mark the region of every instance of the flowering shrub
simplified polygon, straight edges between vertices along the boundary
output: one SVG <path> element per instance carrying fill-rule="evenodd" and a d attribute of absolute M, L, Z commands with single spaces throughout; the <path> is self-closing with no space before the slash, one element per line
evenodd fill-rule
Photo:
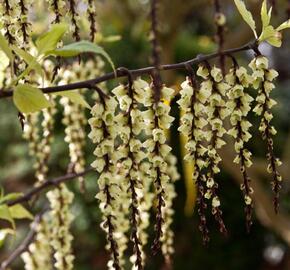
<path fill-rule="evenodd" d="M 28 142 L 30 155 L 35 161 L 35 186 L 31 193 L 8 197 L 0 192 L 0 218 L 9 221 L 15 230 L 14 218 L 31 218 L 30 212 L 18 203 L 26 201 L 48 187 L 54 188 L 47 192 L 48 206 L 38 218 L 38 223 L 31 226 L 34 233 L 21 255 L 26 269 L 73 269 L 75 256 L 72 249 L 73 236 L 71 230 L 74 215 L 71 210 L 74 196 L 65 183 L 68 179 L 79 178 L 81 191 L 85 193 L 86 158 L 84 150 L 87 135 L 94 147 L 94 160 L 91 164 L 98 184 L 96 199 L 102 214 L 101 226 L 107 237 L 107 248 L 111 257 L 107 265 L 109 269 L 124 269 L 127 264 L 126 253 L 128 247 L 132 247 L 130 259 L 133 269 L 143 269 L 146 262 L 145 248 L 149 241 L 148 229 L 151 223 L 151 213 L 155 215 L 155 235 L 151 248 L 154 255 L 161 251 L 168 266 L 174 251 L 174 234 L 172 228 L 174 217 L 174 199 L 177 195 L 174 183 L 180 178 L 177 168 L 177 158 L 173 155 L 168 132 L 175 118 L 171 115 L 171 101 L 176 99 L 182 114 L 178 130 L 186 139 L 184 160 L 193 167 L 192 180 L 196 187 L 199 228 L 205 245 L 210 239 L 206 212 L 209 207 L 222 235 L 228 233 L 222 211 L 223 206 L 219 194 L 222 184 L 218 184 L 217 177 L 221 170 L 223 145 L 232 143 L 235 154 L 234 163 L 239 164 L 243 182 L 240 187 L 245 205 L 246 227 L 250 231 L 254 205 L 254 196 L 249 169 L 252 165 L 252 154 L 247 146 L 251 136 L 252 124 L 249 119 L 249 112 L 254 111 L 260 119 L 259 130 L 266 144 L 268 165 L 266 169 L 272 176 L 272 187 L 274 194 L 274 210 L 278 211 L 282 177 L 278 171 L 281 161 L 275 156 L 273 137 L 277 132 L 271 122 L 273 115 L 271 109 L 276 103 L 270 95 L 275 86 L 273 82 L 279 73 L 270 67 L 268 59 L 259 52 L 259 44 L 264 41 L 275 47 L 281 46 L 281 31 L 290 27 L 289 20 L 275 28 L 270 24 L 271 13 L 264 0 L 261 11 L 262 31 L 258 37 L 254 19 L 242 0 L 233 0 L 243 18 L 253 31 L 255 38 L 253 42 L 239 48 L 223 50 L 225 17 L 217 0 L 215 3 L 215 23 L 217 28 L 218 52 L 210 55 L 202 55 L 186 62 L 169 65 L 161 65 L 159 56 L 156 0 L 152 0 L 151 12 L 152 24 L 153 66 L 131 71 L 125 68 L 116 69 L 110 57 L 101 46 L 95 43 L 97 39 L 96 11 L 95 2 L 90 0 L 84 1 L 86 18 L 91 42 L 82 40 L 82 20 L 77 1 L 49 0 L 47 4 L 52 15 L 51 25 L 48 32 L 32 40 L 33 27 L 29 15 L 29 9 L 33 7 L 33 1 L 7 1 L 0 7 L 1 19 L 0 46 L 7 64 L 3 73 L 1 98 L 12 96 L 23 128 L 23 136 Z M 70 162 L 67 167 L 67 175 L 55 180 L 47 180 L 55 120 L 58 110 L 62 110 L 62 120 Z M 183 68 L 188 73 L 178 92 L 162 83 L 161 70 Z M 234 54 L 245 50 L 254 52 L 254 56 L 248 66 L 240 66 Z M 88 60 L 80 57 L 81 53 L 97 54 L 104 58 L 113 68 L 113 73 L 104 74 L 104 61 L 99 57 L 92 57 Z M 118 77 L 125 77 L 125 82 L 115 87 L 107 86 L 104 82 Z M 62 38 L 67 32 L 76 42 L 64 45 Z M 21 207 L 21 214 L 13 214 L 15 204 Z M 219 64 L 211 64 L 212 58 L 219 58 Z M 252 88 L 257 90 L 255 95 L 249 92 Z M 87 122 L 91 131 L 86 135 Z M 226 60 L 232 63 L 227 69 Z M 91 111 L 87 120 L 87 109 Z M 72 57 L 68 62 L 64 57 Z"/>

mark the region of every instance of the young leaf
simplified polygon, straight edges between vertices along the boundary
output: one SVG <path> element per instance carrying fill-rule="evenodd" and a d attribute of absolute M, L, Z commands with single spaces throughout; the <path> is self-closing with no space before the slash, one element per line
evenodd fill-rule
<path fill-rule="evenodd" d="M 9 65 L 9 59 L 6 54 L 2 51 L 0 51 L 0 71 L 4 71 Z"/>
<path fill-rule="evenodd" d="M 69 100 L 73 103 L 75 103 L 85 107 L 89 109 L 91 108 L 89 104 L 86 101 L 82 95 L 77 92 L 73 91 L 62 91 L 60 92 L 56 92 L 55 95 L 58 95 L 63 96 L 69 98 Z"/>
<path fill-rule="evenodd" d="M 22 194 L 24 193 L 10 193 L 4 196 L 1 196 L 0 199 L 0 204 L 11 200 L 14 200 L 24 195 Z"/>
<path fill-rule="evenodd" d="M 12 218 L 17 219 L 33 219 L 33 217 L 31 213 L 25 208 L 20 204 L 17 204 L 10 207 L 9 208 L 10 213 L 12 217 Z"/>
<path fill-rule="evenodd" d="M 270 25 L 266 27 L 261 34 L 259 38 L 260 43 L 261 42 L 265 40 L 274 36 L 275 36 L 275 35 L 277 31 L 273 28 L 274 27 Z"/>
<path fill-rule="evenodd" d="M 245 22 L 249 25 L 253 32 L 256 38 L 257 38 L 256 27 L 255 22 L 251 13 L 247 9 L 244 2 L 241 0 L 234 0 L 235 3 L 239 12 L 243 18 Z"/>
<path fill-rule="evenodd" d="M 32 113 L 41 110 L 50 106 L 51 106 L 51 104 L 46 98 L 42 92 L 42 91 L 37 88 L 30 86 L 32 85 L 24 84 L 18 84 L 13 92 L 13 99 L 14 103 L 21 113 Z"/>
<path fill-rule="evenodd" d="M 114 64 L 110 57 L 104 49 L 100 46 L 91 42 L 87 41 L 80 41 L 70 44 L 66 45 L 61 48 L 48 52 L 48 53 L 53 55 L 65 57 L 69 57 L 76 56 L 82 53 L 93 53 L 98 54 L 102 56 L 109 62 L 113 69 L 114 71 L 115 69 Z"/>
<path fill-rule="evenodd" d="M 262 28 L 262 32 L 263 32 L 265 28 L 269 25 L 271 17 L 272 7 L 270 9 L 268 13 L 267 8 L 267 2 L 268 1 L 264 0 L 262 5 L 261 12 Z"/>
<path fill-rule="evenodd" d="M 22 49 L 19 48 L 15 46 L 12 46 L 12 48 L 16 53 L 18 55 L 29 65 L 27 68 L 27 69 L 32 70 L 34 69 L 37 73 L 38 75 L 42 76 L 42 69 L 40 65 L 37 61 L 37 58 L 33 56 L 27 52 Z"/>
<path fill-rule="evenodd" d="M 0 31 L 0 48 L 6 55 L 10 60 L 12 62 L 14 58 L 12 51 L 10 48 L 8 43 L 5 38 Z"/>
<path fill-rule="evenodd" d="M 13 217 L 12 217 L 8 206 L 3 204 L 4 205 L 0 205 L 0 219 L 6 220 L 11 223 L 11 224 L 14 230 L 15 228 L 15 223 Z"/>
<path fill-rule="evenodd" d="M 286 21 L 279 26 L 276 30 L 279 31 L 283 30 L 287 28 L 290 28 L 290 19 Z"/>
<path fill-rule="evenodd" d="M 282 43 L 281 34 L 279 32 L 275 32 L 278 33 L 274 36 L 267 39 L 266 40 L 269 44 L 275 47 L 281 47 Z"/>
<path fill-rule="evenodd" d="M 56 24 L 52 26 L 50 31 L 46 33 L 39 37 L 36 41 L 36 46 L 38 50 L 38 54 L 40 55 L 42 54 L 46 54 L 48 51 L 55 50 L 56 47 L 58 42 L 59 42 L 65 33 L 67 31 L 68 27 L 66 24 L 62 23 L 60 24 Z"/>
<path fill-rule="evenodd" d="M 4 228 L 6 229 L 1 229 L 0 232 L 0 248 L 2 247 L 6 238 L 9 234 L 11 235 L 15 235 L 15 231 L 9 228 Z"/>

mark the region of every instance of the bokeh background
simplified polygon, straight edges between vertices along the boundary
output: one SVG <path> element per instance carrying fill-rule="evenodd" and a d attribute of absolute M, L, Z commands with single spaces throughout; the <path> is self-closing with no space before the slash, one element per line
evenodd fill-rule
<path fill-rule="evenodd" d="M 272 195 L 270 185 L 271 178 L 266 171 L 267 162 L 264 157 L 266 147 L 258 132 L 258 120 L 253 114 L 249 115 L 254 125 L 252 129 L 253 137 L 249 146 L 254 155 L 254 164 L 250 171 L 255 191 L 255 219 L 250 234 L 246 234 L 242 197 L 239 186 L 241 180 L 239 168 L 232 163 L 233 156 L 232 141 L 228 140 L 227 146 L 222 150 L 223 164 L 222 173 L 217 177 L 225 220 L 230 235 L 226 238 L 220 235 L 213 219 L 209 214 L 211 242 L 204 248 L 197 225 L 198 221 L 197 212 L 194 206 L 194 192 L 187 186 L 181 162 L 181 147 L 177 130 L 179 118 L 179 112 L 174 99 L 172 103 L 172 114 L 177 118 L 171 130 L 171 143 L 173 150 L 179 161 L 178 166 L 181 178 L 176 184 L 178 196 L 174 202 L 175 214 L 174 222 L 175 242 L 174 269 L 237 270 L 243 269 L 256 270 L 281 270 L 290 269 L 290 178 L 290 88 L 290 33 L 285 32 L 282 48 L 274 49 L 265 44 L 261 45 L 260 50 L 270 58 L 271 65 L 280 73 L 276 90 L 272 92 L 279 104 L 274 111 L 274 124 L 278 131 L 275 141 L 275 149 L 277 156 L 281 157 L 283 162 L 281 169 L 284 181 L 281 197 L 281 210 L 277 216 L 272 209 Z M 202 0 L 181 1 L 177 0 L 161 0 L 160 13 L 160 39 L 163 63 L 172 63 L 193 58 L 200 53 L 209 53 L 216 50 L 212 1 Z M 105 36 L 120 35 L 121 39 L 114 42 L 102 44 L 110 55 L 116 65 L 131 68 L 143 67 L 149 65 L 150 47 L 147 36 L 151 25 L 148 20 L 149 6 L 148 0 L 98 1 L 98 16 L 99 30 Z M 93 172 L 86 176 L 87 194 L 80 194 L 76 181 L 72 181 L 69 185 L 76 195 L 72 210 L 76 217 L 72 228 L 75 239 L 73 244 L 76 257 L 75 270 L 105 270 L 108 254 L 104 248 L 106 242 L 104 234 L 99 226 L 101 220 L 97 202 L 94 197 L 97 190 L 97 179 Z M 28 156 L 28 145 L 22 138 L 20 125 L 17 118 L 17 112 L 11 100 L 0 100 L 0 184 L 8 192 L 29 190 L 34 182 L 33 160 Z M 252 40 L 252 34 L 237 12 L 232 1 L 222 0 L 222 8 L 227 18 L 227 29 L 225 35 L 225 48 L 238 47 Z M 64 174 L 69 163 L 67 145 L 64 141 L 64 127 L 61 122 L 62 115 L 60 111 L 56 117 L 55 137 L 52 154 L 49 163 L 51 177 Z M 27 233 L 29 222 L 17 222 L 18 233 L 16 238 L 9 238 L 0 250 L 0 261 L 7 256 Z M 48 18 L 43 1 L 35 1 L 38 7 L 34 13 L 30 14 L 35 22 L 39 33 L 46 29 Z M 186 77 L 182 72 L 170 71 L 162 73 L 164 82 L 178 90 L 180 84 Z M 277 1 L 277 8 L 273 18 L 273 24 L 277 25 L 287 19 L 288 1 Z M 161 256 L 152 257 L 147 246 L 148 256 L 146 269 L 165 269 Z M 262 1 L 249 1 L 245 1 L 253 13 L 258 24 L 260 20 L 259 14 Z M 239 63 L 247 66 L 252 55 L 245 53 L 238 54 Z M 86 154 L 88 166 L 93 159 L 92 152 L 93 147 L 88 140 Z M 12 269 L 24 269 L 19 259 L 13 265 Z M 115 81 L 108 84 L 108 89 L 118 82 Z M 153 224 L 149 230 L 153 232 Z M 33 211 L 38 210 L 36 205 Z"/>

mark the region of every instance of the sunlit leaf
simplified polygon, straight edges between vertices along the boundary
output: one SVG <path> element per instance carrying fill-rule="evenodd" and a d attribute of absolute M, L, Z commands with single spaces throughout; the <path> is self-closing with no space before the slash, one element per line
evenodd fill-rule
<path fill-rule="evenodd" d="M 113 69 L 114 71 L 115 69 L 114 64 L 110 57 L 104 49 L 100 46 L 91 42 L 87 41 L 81 41 L 66 45 L 61 48 L 54 50 L 50 51 L 49 54 L 65 57 L 71 57 L 76 56 L 82 53 L 94 53 L 102 56 L 109 62 Z"/>
<path fill-rule="evenodd" d="M 241 0 L 234 0 L 235 3 L 239 12 L 243 18 L 245 22 L 249 25 L 253 32 L 257 39 L 256 28 L 255 22 L 252 15 L 250 11 L 248 11 L 246 7 L 244 2 Z"/>
<path fill-rule="evenodd" d="M 0 206 L 0 219 L 6 220 L 6 221 L 10 222 L 13 228 L 15 228 L 15 223 L 13 217 L 12 217 L 8 206 L 4 204 L 3 204 L 1 205 Z"/>
<path fill-rule="evenodd" d="M 47 100 L 42 91 L 37 88 L 30 86 L 32 85 L 24 84 L 18 84 L 13 92 L 13 99 L 14 103 L 19 110 L 23 113 L 30 113 L 34 112 L 39 111 L 52 105 L 51 104 L 48 100 Z"/>
<path fill-rule="evenodd" d="M 268 13 L 267 8 L 267 2 L 268 1 L 264 0 L 262 5 L 261 12 L 262 28 L 262 32 L 263 32 L 265 28 L 269 25 L 271 17 L 272 7 L 270 9 Z"/>
<path fill-rule="evenodd" d="M 40 36 L 36 41 L 36 46 L 38 50 L 38 54 L 41 55 L 41 54 L 45 54 L 49 51 L 55 50 L 57 46 L 57 44 L 62 38 L 65 33 L 68 29 L 68 28 L 67 24 L 61 23 L 60 24 L 56 24 L 52 26 L 50 31 Z"/>
<path fill-rule="evenodd" d="M 3 36 L 1 32 L 0 33 L 0 48 L 6 55 L 10 60 L 12 62 L 14 57 L 11 48 L 10 48 L 8 43 L 4 36 Z"/>
<path fill-rule="evenodd" d="M 4 243 L 7 236 L 10 235 L 15 235 L 15 231 L 9 228 L 4 228 L 6 229 L 1 229 L 0 232 L 0 247 L 2 247 Z"/>
<path fill-rule="evenodd" d="M 33 215 L 24 207 L 20 204 L 17 204 L 10 207 L 9 208 L 10 213 L 12 217 L 12 218 L 17 219 L 33 219 Z"/>
<path fill-rule="evenodd" d="M 85 107 L 89 109 L 91 108 L 89 104 L 88 104 L 84 98 L 84 96 L 79 93 L 75 91 L 63 91 L 59 92 L 56 92 L 55 95 L 58 95 L 66 97 L 73 103 L 75 103 Z"/>
<path fill-rule="evenodd" d="M 283 30 L 287 28 L 290 28 L 290 19 L 288 20 L 283 23 L 278 27 L 277 28 L 276 30 L 279 31 Z"/>
<path fill-rule="evenodd" d="M 277 31 L 273 28 L 274 27 L 270 25 L 266 27 L 259 38 L 259 41 L 263 41 L 267 39 L 275 36 Z"/>
<path fill-rule="evenodd" d="M 22 194 L 24 193 L 10 193 L 4 196 L 1 196 L 0 200 L 0 204 L 11 200 L 14 200 L 24 195 Z"/>
<path fill-rule="evenodd" d="M 37 74 L 41 76 L 43 75 L 42 70 L 42 69 L 41 65 L 37 62 L 37 58 L 33 56 L 27 52 L 22 49 L 19 48 L 15 46 L 12 46 L 12 48 L 28 65 L 27 69 L 32 70 L 34 69 L 37 73 Z"/>
<path fill-rule="evenodd" d="M 9 65 L 9 59 L 6 54 L 2 51 L 0 51 L 0 70 L 2 71 L 6 69 Z"/>
<path fill-rule="evenodd" d="M 275 47 L 281 47 L 282 43 L 281 34 L 278 32 L 276 32 L 280 35 L 272 37 L 265 40 L 269 43 L 269 44 Z"/>

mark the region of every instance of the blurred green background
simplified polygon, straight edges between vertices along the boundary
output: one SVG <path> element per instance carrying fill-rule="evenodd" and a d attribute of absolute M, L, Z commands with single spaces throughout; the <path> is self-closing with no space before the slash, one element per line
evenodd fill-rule
<path fill-rule="evenodd" d="M 171 130 L 171 144 L 179 160 L 178 168 L 182 176 L 176 185 L 178 196 L 174 203 L 175 215 L 174 222 L 175 242 L 174 269 L 237 270 L 248 269 L 253 270 L 290 269 L 290 199 L 289 195 L 290 155 L 290 93 L 289 89 L 290 75 L 290 35 L 285 33 L 282 49 L 272 49 L 266 45 L 261 45 L 261 51 L 269 57 L 272 65 L 280 74 L 276 89 L 273 93 L 279 104 L 274 111 L 274 121 L 278 134 L 275 139 L 275 152 L 283 159 L 282 173 L 284 181 L 281 197 L 281 211 L 278 215 L 274 214 L 271 203 L 270 176 L 266 174 L 265 146 L 257 130 L 258 120 L 253 114 L 249 115 L 254 125 L 252 129 L 253 137 L 249 146 L 254 155 L 254 165 L 250 172 L 255 188 L 255 220 L 250 234 L 246 234 L 242 196 L 239 189 L 239 168 L 232 163 L 232 144 L 231 140 L 221 153 L 224 159 L 222 172 L 218 177 L 221 198 L 225 221 L 229 231 L 229 236 L 225 238 L 219 234 L 213 219 L 209 214 L 211 240 L 207 248 L 203 246 L 198 228 L 198 220 L 196 208 L 189 216 L 184 210 L 187 193 L 182 169 L 180 147 L 177 131 L 179 112 L 174 100 L 172 104 L 172 114 L 177 118 Z M 177 0 L 163 0 L 160 9 L 160 36 L 163 63 L 172 63 L 193 58 L 200 53 L 208 53 L 216 50 L 214 37 L 215 33 L 212 1 L 200 0 L 183 1 Z M 149 62 L 150 48 L 148 33 L 150 26 L 148 19 L 149 6 L 147 0 L 98 1 L 98 18 L 99 26 L 104 36 L 121 35 L 121 40 L 103 45 L 117 66 L 135 68 L 147 66 Z M 101 220 L 97 202 L 94 197 L 97 189 L 97 179 L 93 172 L 86 177 L 87 191 L 86 195 L 80 194 L 76 180 L 68 184 L 75 194 L 75 199 L 72 211 L 76 217 L 72 228 L 75 239 L 73 244 L 76 257 L 75 270 L 106 269 L 108 254 L 104 248 L 106 242 L 104 234 L 99 226 Z M 20 125 L 17 118 L 17 112 L 10 99 L 0 101 L 0 184 L 5 187 L 6 192 L 29 190 L 34 182 L 33 162 L 29 156 L 27 143 L 22 139 Z M 253 39 L 251 32 L 238 14 L 232 1 L 222 0 L 222 8 L 227 17 L 227 30 L 225 34 L 225 48 L 238 47 Z M 64 142 L 64 128 L 61 122 L 62 115 L 60 111 L 56 117 L 55 137 L 52 154 L 49 163 L 51 177 L 64 174 L 69 163 L 67 146 Z M 0 250 L 0 262 L 11 252 L 27 232 L 29 222 L 18 222 L 18 232 L 16 239 L 10 238 Z M 183 72 L 162 72 L 164 83 L 177 89 L 186 76 Z M 166 269 L 160 256 L 152 256 L 147 246 L 147 269 Z M 46 17 L 45 7 L 41 7 L 33 15 L 40 33 L 45 27 Z M 279 2 L 274 20 L 277 24 L 286 19 L 287 0 Z M 262 1 L 250 1 L 245 1 L 259 22 L 259 8 Z M 93 160 L 92 151 L 93 145 L 88 141 L 86 150 L 87 165 Z M 240 64 L 247 65 L 251 56 L 246 53 L 242 53 L 238 55 Z M 12 269 L 24 269 L 20 260 L 14 263 Z M 108 83 L 109 88 L 117 82 Z M 152 237 L 153 224 L 150 228 Z"/>

